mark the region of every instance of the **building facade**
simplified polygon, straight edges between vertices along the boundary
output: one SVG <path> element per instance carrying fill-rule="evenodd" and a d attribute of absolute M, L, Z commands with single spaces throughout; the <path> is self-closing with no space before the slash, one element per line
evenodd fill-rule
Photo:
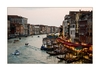
<path fill-rule="evenodd" d="M 7 35 L 9 39 L 10 36 L 10 21 L 7 21 L 7 27 L 8 31 L 7 29 Z"/>
<path fill-rule="evenodd" d="M 60 25 L 60 35 L 66 36 L 66 37 L 71 39 L 73 43 L 74 42 L 76 42 L 83 43 L 81 42 L 85 43 L 89 43 L 92 44 L 92 35 L 93 37 L 92 32 L 93 28 L 92 30 L 92 23 L 93 25 L 92 20 L 92 13 L 94 12 L 90 11 L 84 11 L 78 10 L 80 11 L 71 11 L 70 10 L 69 15 L 65 15 L 64 20 L 62 25 L 62 29 Z"/>
<path fill-rule="evenodd" d="M 91 15 L 89 15 L 87 23 L 88 23 L 87 26 L 87 39 L 88 41 L 86 42 L 92 44 L 93 37 L 92 39 L 93 35 L 92 36 L 93 32 L 92 29 L 93 31 L 93 27 L 92 23 L 93 25 L 92 18 L 92 10 L 90 14 Z"/>
<path fill-rule="evenodd" d="M 27 36 L 28 34 L 28 29 L 27 22 L 27 18 L 23 17 L 22 16 L 22 20 L 23 30 L 23 35 Z"/>
<path fill-rule="evenodd" d="M 71 18 L 70 23 L 70 37 L 73 43 L 75 39 L 75 38 L 76 26 L 77 28 L 76 24 L 76 20 L 75 22 L 76 18 L 76 14 L 79 12 L 75 11 L 70 11 L 69 16 L 70 14 L 70 20 Z"/>
<path fill-rule="evenodd" d="M 67 20 L 64 20 L 63 23 L 62 27 L 63 25 L 63 36 L 67 37 L 68 28 L 67 30 L 68 25 Z"/>
<path fill-rule="evenodd" d="M 79 21 L 79 40 L 80 42 L 92 44 L 92 11 L 82 11 L 79 13 L 81 13 Z"/>
<path fill-rule="evenodd" d="M 51 33 L 50 32 L 50 26 L 47 26 L 47 34 Z"/>
<path fill-rule="evenodd" d="M 34 34 L 36 35 L 40 34 L 40 29 L 39 25 L 34 25 Z"/>
<path fill-rule="evenodd" d="M 63 37 L 63 27 L 64 26 L 60 25 L 59 30 L 59 37 Z"/>
<path fill-rule="evenodd" d="M 27 24 L 27 18 L 21 16 L 15 15 L 8 15 L 8 19 L 10 22 L 10 33 L 11 37 L 15 37 L 13 36 L 17 37 L 15 36 L 21 36 L 25 35 L 25 25 L 23 24 Z"/>
<path fill-rule="evenodd" d="M 62 24 L 63 30 L 63 37 L 71 38 L 70 37 L 70 23 L 71 19 L 70 21 L 70 15 L 65 15 L 64 20 Z"/>
<path fill-rule="evenodd" d="M 86 27 L 87 29 L 87 20 L 82 20 L 84 21 L 79 21 L 79 41 L 85 43 L 86 43 L 87 39 L 87 35 L 86 37 L 87 32 Z"/>
<path fill-rule="evenodd" d="M 79 43 L 79 21 L 81 13 L 79 12 L 77 12 L 75 18 L 75 41 L 78 41 Z"/>

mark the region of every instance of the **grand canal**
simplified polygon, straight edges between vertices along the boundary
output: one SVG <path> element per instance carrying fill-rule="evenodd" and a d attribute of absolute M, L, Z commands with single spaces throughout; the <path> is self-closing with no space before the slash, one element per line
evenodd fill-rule
<path fill-rule="evenodd" d="M 8 48 L 7 46 L 8 52 L 7 51 L 8 55 L 7 53 L 8 64 L 64 64 L 66 63 L 58 60 L 60 59 L 55 58 L 58 56 L 52 56 L 48 55 L 45 51 L 41 51 L 40 48 L 42 44 L 42 40 L 45 36 L 46 38 L 46 35 L 39 35 L 41 37 L 38 37 L 38 35 L 34 35 L 35 36 L 22 37 L 21 40 L 18 39 L 20 38 L 9 39 L 8 42 Z M 13 52 L 14 54 L 15 50 L 19 50 L 20 54 L 21 55 L 16 56 L 12 54 Z M 25 43 L 29 43 L 28 47 L 27 45 L 26 47 Z M 14 43 L 14 40 L 18 40 L 20 41 L 15 41 L 17 42 Z"/>

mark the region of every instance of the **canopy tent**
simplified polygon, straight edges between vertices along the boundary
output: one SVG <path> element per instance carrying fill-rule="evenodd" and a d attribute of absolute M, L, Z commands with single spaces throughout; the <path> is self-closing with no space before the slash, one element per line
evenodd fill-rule
<path fill-rule="evenodd" d="M 60 38 L 58 38 L 57 41 L 69 46 L 72 46 L 77 47 L 82 46 L 84 49 L 84 47 L 87 48 L 91 47 L 91 44 L 81 45 L 83 44 L 77 44 L 70 42 L 68 42 Z"/>

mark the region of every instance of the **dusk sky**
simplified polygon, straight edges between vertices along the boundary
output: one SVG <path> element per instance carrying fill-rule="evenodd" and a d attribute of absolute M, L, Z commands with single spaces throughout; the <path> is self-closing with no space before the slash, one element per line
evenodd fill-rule
<path fill-rule="evenodd" d="M 62 23 L 64 19 L 64 16 L 67 14 L 69 14 L 69 11 L 80 11 L 78 10 L 87 11 L 91 11 L 92 9 L 92 7 L 88 8 L 90 7 L 84 8 L 85 7 L 79 8 L 81 7 L 75 8 L 73 8 L 69 7 L 71 8 L 63 7 L 8 7 L 7 10 L 7 14 L 10 15 L 16 15 L 28 18 L 28 23 L 31 24 L 36 24 L 34 25 L 39 24 L 53 26 L 58 26 L 59 27 Z"/>

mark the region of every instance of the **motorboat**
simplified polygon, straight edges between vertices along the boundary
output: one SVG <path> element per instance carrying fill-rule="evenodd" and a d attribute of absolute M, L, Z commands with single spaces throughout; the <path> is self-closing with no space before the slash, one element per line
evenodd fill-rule
<path fill-rule="evenodd" d="M 28 45 L 30 43 L 25 43 L 25 45 Z"/>
<path fill-rule="evenodd" d="M 16 51 L 12 54 L 15 55 L 20 55 L 20 52 L 18 50 L 14 50 Z"/>
<path fill-rule="evenodd" d="M 53 51 L 55 49 L 53 48 L 48 48 L 42 45 L 41 48 L 41 50 L 49 51 Z"/>
<path fill-rule="evenodd" d="M 46 47 L 42 45 L 41 48 L 41 50 L 47 50 L 47 48 Z"/>
<path fill-rule="evenodd" d="M 21 40 L 21 37 L 18 38 Z"/>
<path fill-rule="evenodd" d="M 20 41 L 18 40 L 14 40 L 14 43 Z"/>

